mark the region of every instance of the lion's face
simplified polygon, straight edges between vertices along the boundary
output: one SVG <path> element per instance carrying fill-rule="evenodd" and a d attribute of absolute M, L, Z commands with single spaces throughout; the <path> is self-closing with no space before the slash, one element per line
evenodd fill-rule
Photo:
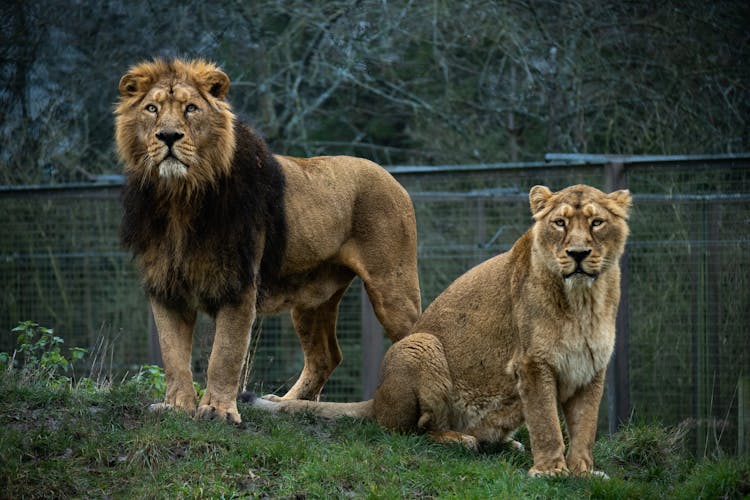
<path fill-rule="evenodd" d="M 133 67 L 119 82 L 120 100 L 116 109 L 116 135 L 118 150 L 125 163 L 127 172 L 144 180 L 160 180 L 171 189 L 198 189 L 207 183 L 214 183 L 219 176 L 228 172 L 234 151 L 235 143 L 233 123 L 234 118 L 229 105 L 224 99 L 229 89 L 229 78 L 212 64 L 201 61 L 186 62 L 178 60 L 168 62 L 158 60 Z"/>
<path fill-rule="evenodd" d="M 622 255 L 628 232 L 627 220 L 631 197 L 627 190 L 617 191 L 608 195 L 589 186 L 576 185 L 555 193 L 543 186 L 535 186 L 530 192 L 530 202 L 535 221 L 535 250 L 543 259 L 549 269 L 563 278 L 568 284 L 583 283 L 589 284 L 614 265 Z"/>

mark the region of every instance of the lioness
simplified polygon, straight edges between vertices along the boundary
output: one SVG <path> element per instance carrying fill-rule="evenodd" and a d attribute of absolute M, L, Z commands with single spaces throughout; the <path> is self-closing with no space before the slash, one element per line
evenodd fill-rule
<path fill-rule="evenodd" d="M 256 398 L 253 405 L 273 411 L 309 411 L 329 418 L 343 415 L 372 418 L 390 430 L 427 433 L 440 442 L 458 442 L 475 449 L 478 443 L 511 442 L 514 430 L 524 423 L 528 426 L 534 460 L 530 475 L 585 474 L 593 472 L 592 450 L 607 364 L 614 347 L 616 316 L 620 293 L 620 260 L 628 233 L 627 217 L 632 198 L 626 189 L 607 194 L 586 185 L 576 185 L 555 193 L 543 186 L 533 186 L 528 197 L 535 222 L 510 250 L 476 266 L 452 283 L 428 308 L 415 325 L 412 334 L 390 347 L 381 365 L 381 381 L 373 400 L 357 403 L 274 402 Z M 566 457 L 557 408 L 558 402 L 562 405 L 570 441 Z"/>
<path fill-rule="evenodd" d="M 405 336 L 420 314 L 415 217 L 409 194 L 383 168 L 367 160 L 342 156 L 304 159 L 272 155 L 261 138 L 235 117 L 226 99 L 230 84 L 228 76 L 213 64 L 204 61 L 156 60 L 133 66 L 119 81 L 120 98 L 115 111 L 117 149 L 125 166 L 124 211 L 121 233 L 123 245 L 134 253 L 155 318 L 166 376 L 166 398 L 155 408 L 176 407 L 206 418 L 217 416 L 239 423 L 236 401 L 240 374 L 256 312 L 274 313 L 291 307 L 292 320 L 305 355 L 303 372 L 284 398 L 315 399 L 342 356 L 335 332 L 339 302 L 355 275 L 361 278 L 387 336 L 394 342 Z M 198 309 L 215 318 L 216 331 L 207 374 L 207 386 L 197 410 L 190 363 L 193 332 Z"/>

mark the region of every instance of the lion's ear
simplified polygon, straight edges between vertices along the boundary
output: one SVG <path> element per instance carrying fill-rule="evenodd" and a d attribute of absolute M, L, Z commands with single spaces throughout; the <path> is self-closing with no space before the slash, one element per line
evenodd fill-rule
<path fill-rule="evenodd" d="M 202 76 L 202 82 L 206 91 L 214 97 L 218 99 L 224 99 L 229 92 L 230 84 L 230 79 L 225 73 L 219 70 L 213 70 Z"/>
<path fill-rule="evenodd" d="M 139 93 L 140 93 L 139 86 L 143 78 L 140 78 L 131 72 L 129 72 L 123 76 L 120 80 L 119 85 L 119 92 L 122 97 L 131 97 Z"/>
<path fill-rule="evenodd" d="M 531 188 L 529 195 L 530 206 L 532 215 L 536 215 L 546 207 L 546 203 L 553 194 L 550 189 L 545 186 L 537 185 Z"/>
<path fill-rule="evenodd" d="M 627 219 L 629 215 L 629 210 L 632 205 L 632 197 L 630 191 L 626 189 L 615 191 L 607 195 L 607 199 L 611 201 L 609 209 L 616 215 L 625 219 Z"/>

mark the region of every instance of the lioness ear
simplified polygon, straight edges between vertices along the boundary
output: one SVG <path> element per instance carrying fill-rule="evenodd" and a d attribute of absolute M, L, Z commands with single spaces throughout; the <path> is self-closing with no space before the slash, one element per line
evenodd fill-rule
<path fill-rule="evenodd" d="M 625 189 L 610 193 L 606 198 L 612 202 L 609 208 L 615 215 L 627 219 L 629 215 L 629 210 L 632 205 L 632 197 L 630 191 Z"/>
<path fill-rule="evenodd" d="M 550 189 L 545 186 L 537 185 L 532 187 L 529 194 L 529 198 L 532 215 L 535 215 L 545 208 L 546 202 L 553 194 Z"/>
<path fill-rule="evenodd" d="M 216 98 L 220 99 L 224 99 L 228 93 L 230 86 L 230 81 L 228 76 L 223 72 L 219 70 L 213 70 L 202 77 L 204 88 L 207 92 Z"/>

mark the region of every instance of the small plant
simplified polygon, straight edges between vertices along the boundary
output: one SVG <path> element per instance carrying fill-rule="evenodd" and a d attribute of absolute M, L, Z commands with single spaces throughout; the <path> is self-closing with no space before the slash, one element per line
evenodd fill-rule
<path fill-rule="evenodd" d="M 133 380 L 144 385 L 149 389 L 151 396 L 157 399 L 164 397 L 166 386 L 166 378 L 162 367 L 155 365 L 142 365 L 138 373 L 133 378 Z M 194 382 L 194 387 L 199 398 L 203 395 L 204 391 L 197 382 Z"/>
<path fill-rule="evenodd" d="M 65 382 L 70 382 L 70 378 L 61 374 L 71 371 L 74 363 L 82 360 L 88 351 L 84 348 L 76 347 L 69 349 L 68 358 L 63 354 L 62 347 L 64 340 L 55 334 L 53 329 L 44 327 L 32 321 L 23 321 L 10 331 L 17 334 L 17 346 L 12 355 L 5 353 L 0 353 L 0 365 L 9 368 L 16 368 L 46 374 L 52 381 Z"/>
<path fill-rule="evenodd" d="M 160 398 L 164 396 L 166 387 L 166 381 L 163 369 L 157 365 L 142 365 L 138 373 L 133 378 L 134 381 L 144 385 L 149 389 L 152 397 L 156 398 Z"/>

